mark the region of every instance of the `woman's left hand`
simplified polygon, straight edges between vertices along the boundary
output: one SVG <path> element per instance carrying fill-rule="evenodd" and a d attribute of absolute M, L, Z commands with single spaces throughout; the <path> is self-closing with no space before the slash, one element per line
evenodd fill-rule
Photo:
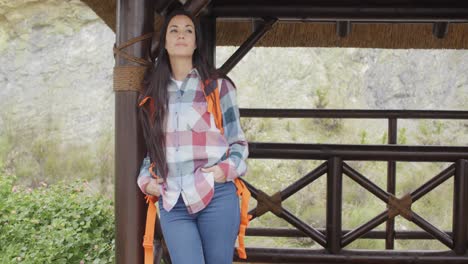
<path fill-rule="evenodd" d="M 206 168 L 204 168 L 200 169 L 204 172 L 213 172 L 214 177 L 214 181 L 218 183 L 225 183 L 226 181 L 226 176 L 225 176 L 223 171 L 218 165 L 214 165 L 214 166 Z"/>

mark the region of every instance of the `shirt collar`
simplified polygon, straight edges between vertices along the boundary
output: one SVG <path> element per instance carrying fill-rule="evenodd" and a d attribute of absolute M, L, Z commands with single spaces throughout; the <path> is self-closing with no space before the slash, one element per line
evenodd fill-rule
<path fill-rule="evenodd" d="M 191 70 L 187 75 L 184 80 L 181 81 L 183 81 L 187 78 L 195 78 L 199 77 L 199 75 L 198 71 L 195 67 L 191 69 Z M 179 81 L 173 78 L 172 74 L 171 73 L 170 79 L 175 82 L 175 81 Z"/>
<path fill-rule="evenodd" d="M 200 77 L 198 70 L 196 68 L 192 68 L 192 70 L 188 73 L 186 77 L 182 82 L 186 81 L 188 79 L 195 78 L 199 79 Z M 176 83 L 177 79 L 176 81 L 171 74 L 170 79 L 169 91 L 176 91 L 179 89 L 177 84 Z"/>

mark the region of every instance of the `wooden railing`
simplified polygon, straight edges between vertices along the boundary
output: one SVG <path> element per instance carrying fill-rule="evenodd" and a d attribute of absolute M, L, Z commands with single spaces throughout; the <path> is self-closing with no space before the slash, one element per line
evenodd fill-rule
<path fill-rule="evenodd" d="M 468 111 L 345 110 L 306 110 L 292 109 L 288 110 L 258 109 L 241 109 L 241 117 L 314 118 L 351 118 L 388 119 L 389 145 L 356 145 L 270 143 L 250 142 L 249 147 L 251 159 L 284 159 L 323 160 L 323 163 L 298 180 L 273 195 L 269 195 L 245 181 L 253 196 L 257 201 L 257 207 L 250 211 L 254 218 L 270 212 L 286 221 L 297 229 L 267 228 L 248 228 L 247 236 L 309 237 L 323 247 L 323 250 L 280 248 L 247 248 L 248 262 L 291 263 L 434 263 L 443 261 L 447 263 L 468 263 L 467 247 L 468 243 L 468 146 L 419 146 L 397 145 L 397 119 L 453 119 L 468 120 Z M 342 196 L 343 175 L 348 177 L 387 204 L 387 208 L 367 222 L 352 230 L 342 230 L 341 214 L 343 201 Z M 282 202 L 322 176 L 327 177 L 326 218 L 326 229 L 318 229 L 303 221 L 282 206 Z M 438 186 L 454 176 L 453 209 L 453 221 L 452 230 L 448 231 L 440 230 L 418 214 L 411 210 L 411 205 Z M 449 166 L 412 192 L 400 197 L 395 196 L 395 162 L 449 162 Z M 372 161 L 388 161 L 387 182 L 387 189 L 383 190 L 346 162 L 351 160 Z M 448 247 L 448 251 L 397 251 L 391 250 L 395 239 L 436 239 Z M 348 250 L 342 249 L 358 238 L 379 239 L 386 239 L 386 250 Z M 393 219 L 399 215 L 414 223 L 424 231 L 395 231 Z M 385 222 L 387 223 L 386 231 L 371 231 L 376 227 Z"/>

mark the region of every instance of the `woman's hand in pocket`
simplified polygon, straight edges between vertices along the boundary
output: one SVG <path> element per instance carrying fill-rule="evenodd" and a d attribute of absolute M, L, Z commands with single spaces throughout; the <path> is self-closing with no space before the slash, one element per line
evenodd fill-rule
<path fill-rule="evenodd" d="M 226 176 L 225 176 L 223 171 L 218 165 L 214 165 L 214 166 L 206 168 L 202 168 L 201 171 L 207 173 L 212 172 L 214 177 L 214 181 L 218 183 L 225 183 L 226 181 Z"/>
<path fill-rule="evenodd" d="M 159 184 L 163 182 L 163 179 L 160 178 L 156 179 L 152 178 L 146 187 L 146 193 L 150 194 L 150 195 L 158 197 L 160 196 L 160 186 Z"/>

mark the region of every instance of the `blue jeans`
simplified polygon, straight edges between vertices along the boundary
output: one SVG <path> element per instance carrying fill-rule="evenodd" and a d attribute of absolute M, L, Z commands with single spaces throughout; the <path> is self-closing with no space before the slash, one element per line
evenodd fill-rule
<path fill-rule="evenodd" d="M 181 196 L 179 198 L 176 205 L 169 212 L 164 209 L 162 205 L 162 199 L 159 199 L 160 221 L 165 241 L 173 264 L 231 264 L 233 259 L 234 248 L 240 224 L 240 214 L 239 199 L 236 192 L 236 188 L 233 182 L 227 182 L 225 183 L 215 183 L 215 189 L 213 198 L 206 208 L 194 214 L 189 214 Z"/>

